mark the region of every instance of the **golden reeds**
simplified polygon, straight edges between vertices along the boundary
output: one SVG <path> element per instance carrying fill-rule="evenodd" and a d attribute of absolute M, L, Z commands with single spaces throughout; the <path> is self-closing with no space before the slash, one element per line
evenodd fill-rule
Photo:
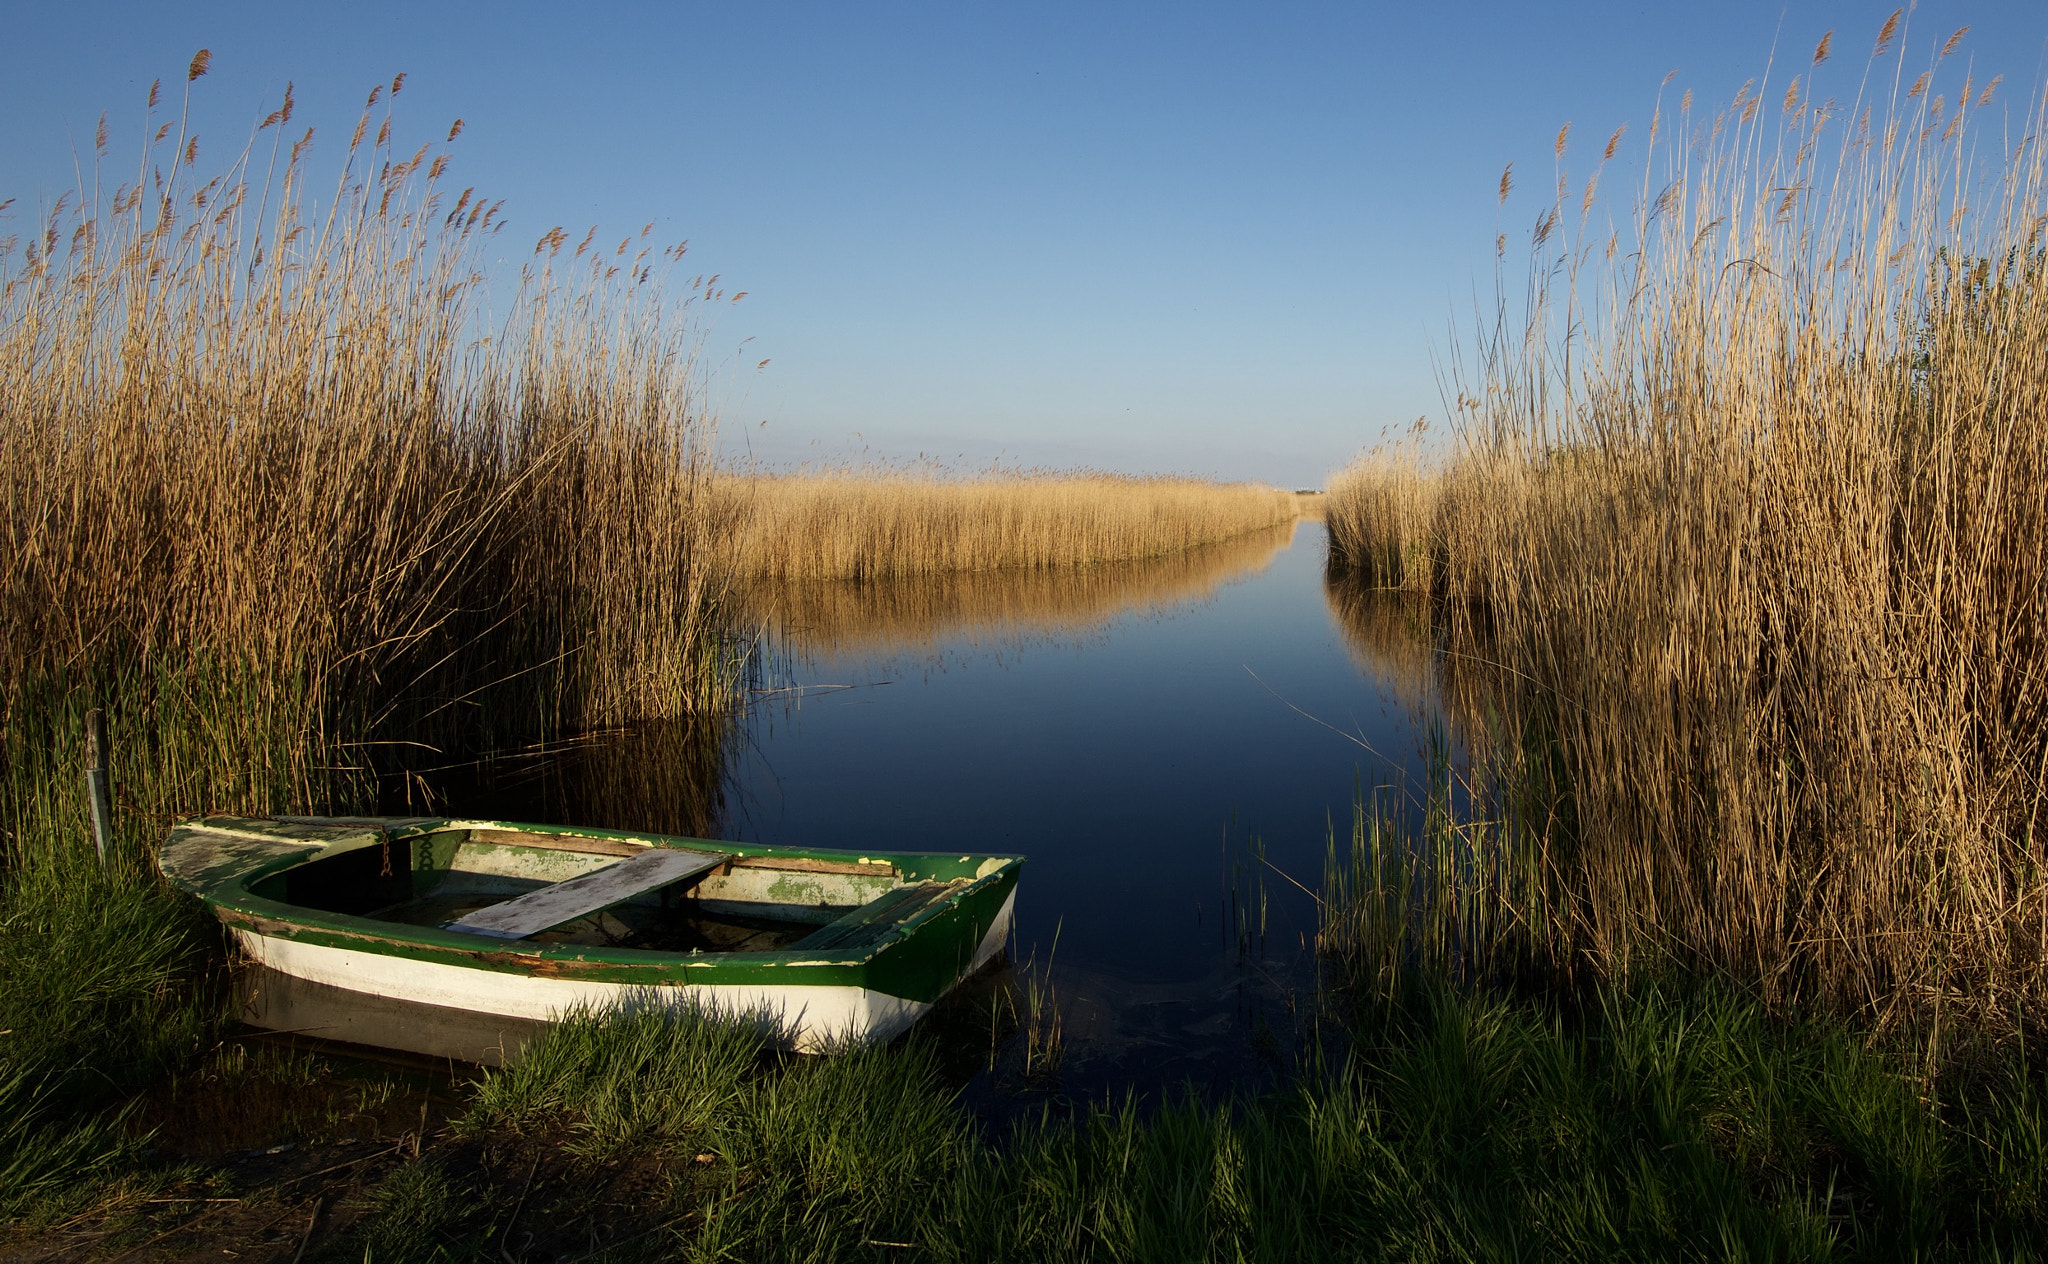
<path fill-rule="evenodd" d="M 1430 573 L 1429 535 L 1439 483 L 1423 452 L 1411 442 L 1373 449 L 1331 477 L 1322 501 L 1331 556 L 1346 568 L 1361 573 L 1371 585 L 1387 588 L 1427 589 Z"/>
<path fill-rule="evenodd" d="M 717 520 L 699 511 L 709 423 L 700 405 L 688 305 L 664 297 L 653 251 L 636 242 L 583 260 L 559 258 L 558 234 L 537 247 L 503 330 L 482 328 L 471 297 L 481 277 L 481 243 L 503 228 L 496 206 L 439 188 L 447 157 L 393 148 L 390 113 L 368 108 L 326 201 L 314 203 L 307 169 L 311 132 L 289 143 L 291 93 L 261 127 L 276 139 L 207 181 L 194 173 L 184 118 L 156 125 L 136 182 L 61 200 L 37 234 L 0 257 L 0 644 L 0 692 L 9 711 L 53 680 L 167 698 L 181 690 L 225 689 L 194 759 L 218 770 L 292 760 L 255 783 L 179 785 L 173 811 L 318 802 L 344 742 L 441 743 L 486 727 L 508 734 L 688 714 L 709 696 L 714 573 L 702 544 Z"/>
<path fill-rule="evenodd" d="M 1504 320 L 1460 356 L 1457 459 L 1424 496 L 1401 470 L 1354 470 L 1360 489 L 1331 503 L 1333 549 L 1381 571 L 1420 537 L 1434 563 L 1426 581 L 1454 657 L 1495 665 L 1492 688 L 1520 732 L 1490 745 L 1497 762 L 1558 759 L 1575 825 L 1550 854 L 1580 958 L 1613 971 L 1646 954 L 1749 977 L 1777 997 L 1820 996 L 1881 1016 L 2007 1015 L 2048 998 L 2048 842 L 2041 830 L 2048 780 L 2048 245 L 2040 99 L 2011 134 L 2029 138 L 1985 160 L 1970 125 L 1985 102 L 1968 82 L 1948 101 L 1940 59 L 1918 82 L 1880 62 L 1867 77 L 1873 96 L 1839 104 L 1808 85 L 1771 111 L 1754 85 L 1713 118 L 1660 119 L 1640 203 L 1625 234 L 1541 214 L 1523 325 Z M 1896 15 L 1877 40 L 1881 59 L 1899 32 Z"/>
<path fill-rule="evenodd" d="M 865 579 L 941 573 L 1073 566 L 1160 556 L 1294 520 L 1297 514 L 1293 493 L 1256 484 L 1219 484 L 1190 479 L 1089 473 L 997 474 L 966 478 L 944 478 L 880 470 L 773 476 L 722 481 L 718 492 L 740 524 L 734 563 L 741 574 L 778 579 Z"/>

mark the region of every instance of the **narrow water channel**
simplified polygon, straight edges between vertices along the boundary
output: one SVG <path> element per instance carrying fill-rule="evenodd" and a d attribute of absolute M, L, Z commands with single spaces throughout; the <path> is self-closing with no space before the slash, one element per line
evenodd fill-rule
<path fill-rule="evenodd" d="M 1059 577 L 996 576 L 889 587 L 837 585 L 773 594 L 780 651 L 729 773 L 724 830 L 737 839 L 846 848 L 1021 852 L 1030 858 L 1020 890 L 1015 959 L 1049 975 L 1063 1021 L 1063 1076 L 1070 1090 L 1238 1080 L 1285 1041 L 1293 998 L 1313 986 L 1314 901 L 1333 834 L 1346 845 L 1355 795 L 1373 785 L 1422 776 L 1435 712 L 1427 681 L 1428 656 L 1395 619 L 1373 626 L 1371 597 L 1325 584 L 1323 527 L 1306 522 L 1180 558 Z"/>

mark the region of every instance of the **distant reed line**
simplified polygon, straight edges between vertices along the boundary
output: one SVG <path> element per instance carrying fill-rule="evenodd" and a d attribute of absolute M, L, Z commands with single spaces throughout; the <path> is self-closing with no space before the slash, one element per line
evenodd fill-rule
<path fill-rule="evenodd" d="M 771 579 L 890 579 L 918 575 L 1081 566 L 1163 556 L 1295 520 L 1298 514 L 1293 493 L 1257 484 L 1221 484 L 1185 478 L 1125 476 L 1101 473 L 994 474 L 965 478 L 938 478 L 882 471 L 767 476 L 719 483 L 720 507 L 738 523 L 733 563 L 740 574 Z"/>
<path fill-rule="evenodd" d="M 1155 610 L 1204 600 L 1226 585 L 1257 571 L 1294 540 L 1292 521 L 1221 541 L 1158 556 L 1074 566 L 951 572 L 869 580 L 743 578 L 733 586 L 733 608 L 772 631 L 779 641 L 806 652 L 830 654 L 928 646 L 943 639 L 1047 635 L 1092 629 L 1129 610 Z"/>
<path fill-rule="evenodd" d="M 1670 959 L 1754 980 L 1775 997 L 1821 997 L 1883 1017 L 2012 1016 L 2048 997 L 2048 638 L 2048 238 L 2041 149 L 2048 99 L 2037 97 L 2005 128 L 1994 90 L 1948 60 L 1955 38 L 1920 71 L 1901 67 L 1895 15 L 1856 94 L 1844 105 L 1814 85 L 1828 46 L 1783 90 L 1751 85 L 1715 114 L 1659 114 L 1632 219 L 1615 233 L 1593 220 L 1598 165 L 1582 196 L 1566 174 L 1567 134 L 1558 135 L 1559 197 L 1537 217 L 1528 288 L 1455 355 L 1456 445 L 1440 469 L 1407 450 L 1378 452 L 1331 480 L 1328 511 L 1333 562 L 1378 585 L 1427 593 L 1437 636 L 1485 697 L 1467 710 L 1499 776 L 1540 819 L 1543 940 L 1568 959 L 1607 972 Z"/>

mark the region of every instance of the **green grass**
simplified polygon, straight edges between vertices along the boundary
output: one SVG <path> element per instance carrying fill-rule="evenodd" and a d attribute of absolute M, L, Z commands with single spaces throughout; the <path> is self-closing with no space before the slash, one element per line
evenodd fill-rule
<path fill-rule="evenodd" d="M 543 1207 L 562 1151 L 617 1172 L 638 1162 L 661 1175 L 607 1258 L 714 1260 L 1427 1260 L 1527 1258 L 2030 1259 L 2048 1231 L 2040 1078 L 2022 1057 L 1977 1061 L 1930 1085 L 1909 1074 L 1896 1050 L 1874 1049 L 1829 1020 L 1778 1020 L 1736 992 L 1643 986 L 1572 1012 L 1543 1003 L 1425 990 L 1354 1015 L 1361 1036 L 1348 1057 L 1271 1098 L 1223 1104 L 1109 1102 L 1073 1121 L 1044 1115 L 999 1138 L 984 1135 L 957 1109 L 922 1044 L 828 1060 L 766 1058 L 738 1028 L 644 1015 L 570 1022 L 543 1040 L 526 1063 L 483 1081 L 444 1151 L 394 1169 L 366 1199 L 370 1212 L 339 1257 L 493 1258 L 515 1207 Z"/>
<path fill-rule="evenodd" d="M 368 1197 L 368 1213 L 358 1235 L 362 1261 L 402 1262 L 444 1260 L 486 1254 L 487 1240 L 465 1240 L 464 1228 L 475 1205 L 475 1192 L 437 1160 L 414 1160 L 393 1171 Z"/>
<path fill-rule="evenodd" d="M 219 927 L 192 902 L 174 896 L 156 880 L 150 860 L 158 801 L 178 793 L 205 760 L 179 748 L 175 734 L 203 735 L 207 728 L 194 713 L 156 734 L 142 715 L 112 707 L 117 800 L 115 840 L 103 871 L 89 836 L 81 760 L 85 709 L 95 697 L 134 699 L 144 692 L 109 681 L 48 681 L 16 695 L 0 720 L 0 982 L 0 1173 L 0 1216 L 34 1215 L 90 1199 L 96 1178 L 129 1165 L 145 1139 L 128 1126 L 138 1095 L 159 1088 L 213 1047 L 226 1018 Z M 154 706 L 168 715 L 178 703 L 160 697 Z"/>
<path fill-rule="evenodd" d="M 567 1129 L 571 1152 L 602 1160 L 641 1146 L 702 1134 L 730 1103 L 743 1094 L 761 1056 L 760 1041 L 744 1029 L 648 1012 L 601 1021 L 586 1016 L 561 1023 L 527 1053 L 514 1072 L 486 1077 L 461 1128 L 465 1135 L 517 1134 L 542 1127 Z"/>
<path fill-rule="evenodd" d="M 0 892 L 0 1123 L 0 1221 L 44 1217 L 91 1203 L 105 1187 L 136 1167 L 147 1138 L 131 1126 L 142 1095 L 210 1048 L 226 1014 L 212 975 L 215 930 L 198 912 L 133 879 L 108 879 L 83 862 L 61 876 L 47 868 L 15 876 Z"/>

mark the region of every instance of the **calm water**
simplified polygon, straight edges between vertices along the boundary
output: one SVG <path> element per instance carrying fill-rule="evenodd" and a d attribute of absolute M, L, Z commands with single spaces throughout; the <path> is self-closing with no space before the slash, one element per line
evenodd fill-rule
<path fill-rule="evenodd" d="M 1048 979 L 1062 1020 L 1064 1054 L 1054 1089 L 1079 1099 L 1126 1088 L 1232 1087 L 1285 1067 L 1315 982 L 1315 903 L 1333 833 L 1346 846 L 1358 793 L 1424 776 L 1436 713 L 1428 652 L 1398 598 L 1325 584 L 1323 527 L 1305 523 L 1173 558 L 1051 574 L 958 576 L 889 585 L 820 584 L 751 594 L 770 660 L 740 726 L 722 745 L 677 728 L 649 728 L 536 761 L 496 764 L 475 784 L 441 784 L 433 801 L 454 812 L 848 849 L 1024 853 L 1012 971 L 933 1018 L 956 1069 L 986 1058 L 991 990 Z"/>
<path fill-rule="evenodd" d="M 1015 959 L 1049 971 L 1064 1021 L 1070 1089 L 1237 1079 L 1287 1042 L 1291 998 L 1313 986 L 1313 901 L 1293 884 L 1318 887 L 1333 829 L 1346 842 L 1357 792 L 1423 771 L 1431 723 L 1425 656 L 1392 619 L 1358 615 L 1358 595 L 1325 589 L 1321 524 L 1305 524 L 1188 559 L 1101 574 L 1083 591 L 1050 589 L 1045 579 L 878 591 L 845 585 L 783 595 L 785 658 L 756 702 L 744 746 L 728 770 L 724 833 L 762 842 L 853 848 L 1021 852 L 1030 858 L 1020 888 Z"/>

